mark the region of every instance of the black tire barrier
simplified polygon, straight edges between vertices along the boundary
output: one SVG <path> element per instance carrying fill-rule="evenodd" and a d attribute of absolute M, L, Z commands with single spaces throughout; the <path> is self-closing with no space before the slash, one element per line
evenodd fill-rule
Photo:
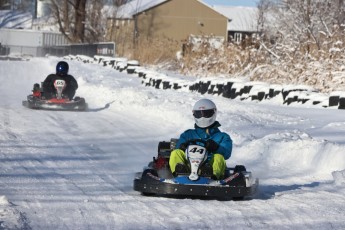
<path fill-rule="evenodd" d="M 293 96 L 295 97 L 289 97 L 285 100 L 283 104 L 287 103 L 285 104 L 289 105 L 294 102 L 297 102 L 298 100 L 298 96 Z"/>
<path fill-rule="evenodd" d="M 176 90 L 183 88 L 177 84 L 179 83 L 174 83 L 173 85 L 173 89 Z"/>
<path fill-rule="evenodd" d="M 163 88 L 164 90 L 169 89 L 173 88 L 172 87 L 172 86 L 169 81 L 163 81 L 162 85 L 163 83 Z"/>
<path fill-rule="evenodd" d="M 127 67 L 127 72 L 128 74 L 132 74 L 136 71 L 134 70 L 136 69 Z"/>
<path fill-rule="evenodd" d="M 339 102 L 338 110 L 339 109 L 345 109 L 345 97 L 340 97 Z"/>
<path fill-rule="evenodd" d="M 228 84 L 224 85 L 223 90 L 223 97 L 227 98 L 231 98 L 231 90 L 233 83 L 234 82 L 228 82 L 226 83 Z"/>
<path fill-rule="evenodd" d="M 302 103 L 303 104 L 304 104 L 311 99 L 305 98 L 298 98 L 298 102 Z"/>
<path fill-rule="evenodd" d="M 262 101 L 265 97 L 266 93 L 265 95 L 265 92 L 259 92 L 257 96 L 259 101 Z"/>
<path fill-rule="evenodd" d="M 208 89 L 211 82 L 209 80 L 208 82 L 204 83 L 206 82 L 202 82 L 198 83 L 200 84 L 198 91 L 199 93 L 204 94 L 208 92 Z"/>
<path fill-rule="evenodd" d="M 216 90 L 213 91 L 213 94 L 221 95 L 223 92 L 224 84 L 216 84 Z"/>
<path fill-rule="evenodd" d="M 161 79 L 157 79 L 154 84 L 154 87 L 157 89 L 159 89 L 160 83 L 163 81 Z"/>
<path fill-rule="evenodd" d="M 264 86 L 265 90 L 261 91 L 256 87 L 255 91 L 252 91 L 253 87 L 256 83 L 250 82 L 244 84 L 235 80 L 235 82 L 227 80 L 222 84 L 217 82 L 213 85 L 211 80 L 206 82 L 202 81 L 190 84 L 188 81 L 180 80 L 183 84 L 168 80 L 163 80 L 156 77 L 149 77 L 147 71 L 141 69 L 136 71 L 135 67 L 131 69 L 124 65 L 122 58 L 118 58 L 115 60 L 109 60 L 109 57 L 101 58 L 103 57 L 86 58 L 79 56 L 74 57 L 70 55 L 66 57 L 72 60 L 75 58 L 86 63 L 93 63 L 97 62 L 105 66 L 110 65 L 115 69 L 121 72 L 126 69 L 128 74 L 132 74 L 137 73 L 139 77 L 143 79 L 142 84 L 160 89 L 171 89 L 178 90 L 184 88 L 190 91 L 195 91 L 204 94 L 220 95 L 226 98 L 233 99 L 240 97 L 241 101 L 246 99 L 262 101 L 262 100 L 275 98 L 280 95 L 283 99 L 283 104 L 289 105 L 296 102 L 304 104 L 309 101 L 312 101 L 308 104 L 319 105 L 322 103 L 321 107 L 331 107 L 338 106 L 338 109 L 345 109 L 345 92 L 336 92 L 340 94 L 331 94 L 328 98 L 323 96 L 314 98 L 309 97 L 314 93 L 318 93 L 312 89 L 307 87 L 306 88 L 297 86 L 295 87 L 290 85 L 289 87 L 284 89 L 282 86 L 278 87 L 272 85 L 268 88 Z M 305 95 L 301 94 L 289 94 L 292 92 L 305 92 Z"/>
<path fill-rule="evenodd" d="M 216 85 L 210 85 L 208 90 L 207 93 L 209 94 L 213 94 L 213 93 L 215 86 Z"/>
<path fill-rule="evenodd" d="M 248 86 L 244 86 L 243 91 L 243 93 L 249 94 L 249 93 L 253 86 L 251 85 L 246 85 Z"/>
<path fill-rule="evenodd" d="M 231 91 L 230 95 L 230 99 L 235 99 L 238 95 L 239 97 L 239 93 L 236 92 L 236 88 L 232 88 Z"/>
<path fill-rule="evenodd" d="M 340 97 L 341 96 L 330 96 L 329 99 L 329 104 L 330 108 L 332 106 L 338 106 L 339 105 Z"/>

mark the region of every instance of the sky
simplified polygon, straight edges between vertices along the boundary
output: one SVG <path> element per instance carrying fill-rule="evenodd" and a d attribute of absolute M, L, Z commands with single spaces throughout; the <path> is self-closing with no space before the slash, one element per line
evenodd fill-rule
<path fill-rule="evenodd" d="M 241 6 L 252 7 L 256 7 L 259 0 L 202 0 L 206 3 L 210 5 L 219 5 L 236 6 Z"/>
<path fill-rule="evenodd" d="M 345 111 L 299 103 L 283 104 L 281 94 L 270 100 L 258 101 L 223 98 L 225 97 L 188 91 L 188 85 L 200 81 L 197 77 L 184 77 L 177 74 L 151 69 L 145 81 L 136 74 L 128 74 L 100 64 L 69 60 L 70 74 L 75 76 L 79 84 L 76 96 L 84 97 L 90 108 L 84 112 L 46 111 L 32 110 L 22 106 L 22 102 L 30 92 L 34 83 L 42 81 L 50 73 L 54 72 L 56 63 L 61 59 L 53 57 L 32 58 L 27 61 L 0 61 L 0 145 L 0 229 L 153 229 L 304 229 L 322 230 L 335 229 L 345 229 L 345 127 Z M 136 172 L 140 172 L 155 157 L 159 141 L 168 141 L 193 126 L 192 108 L 195 102 L 203 97 L 214 101 L 218 108 L 217 119 L 221 124 L 220 129 L 230 135 L 234 145 L 231 158 L 226 162 L 229 167 L 239 164 L 245 165 L 260 182 L 258 191 L 252 198 L 241 201 L 223 201 L 208 199 L 174 198 L 154 196 L 146 197 L 133 190 L 133 180 Z M 162 77 L 186 86 L 176 91 L 144 86 L 149 79 Z M 225 78 L 210 78 L 213 83 Z"/>

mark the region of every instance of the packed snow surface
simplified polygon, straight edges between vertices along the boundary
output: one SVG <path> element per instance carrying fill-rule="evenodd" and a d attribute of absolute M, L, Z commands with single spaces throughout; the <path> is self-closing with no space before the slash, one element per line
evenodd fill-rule
<path fill-rule="evenodd" d="M 162 90 L 144 86 L 138 76 L 119 72 L 109 67 L 69 60 L 71 74 L 75 76 L 79 83 L 78 95 L 85 98 L 90 107 L 86 112 L 76 112 L 31 110 L 22 106 L 22 102 L 30 92 L 34 83 L 43 81 L 48 74 L 54 71 L 58 58 L 36 58 L 22 62 L 0 61 L 0 229 L 196 229 L 345 229 L 345 110 L 282 105 L 272 100 L 263 102 L 232 100 L 222 97 L 175 90 Z M 141 171 L 156 154 L 158 142 L 178 137 L 185 129 L 192 128 L 194 124 L 191 110 L 195 102 L 204 97 L 212 99 L 218 107 L 218 121 L 222 124 L 221 129 L 229 133 L 234 143 L 232 157 L 226 162 L 230 166 L 243 163 L 260 181 L 259 191 L 253 198 L 242 201 L 227 201 L 184 198 L 146 197 L 132 189 L 135 172 Z"/>

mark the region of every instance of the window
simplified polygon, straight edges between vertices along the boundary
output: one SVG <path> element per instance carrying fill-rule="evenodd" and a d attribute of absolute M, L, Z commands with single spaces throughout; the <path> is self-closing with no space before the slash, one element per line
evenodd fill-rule
<path fill-rule="evenodd" d="M 236 43 L 240 43 L 241 42 L 243 38 L 242 37 L 242 33 L 234 33 L 234 42 Z"/>

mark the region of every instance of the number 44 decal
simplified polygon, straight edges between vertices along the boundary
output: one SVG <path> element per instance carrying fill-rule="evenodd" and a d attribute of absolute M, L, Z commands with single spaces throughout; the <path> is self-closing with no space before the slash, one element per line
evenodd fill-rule
<path fill-rule="evenodd" d="M 203 154 L 205 149 L 203 148 L 194 147 L 188 150 L 190 151 L 188 152 L 192 153 L 196 153 Z"/>
<path fill-rule="evenodd" d="M 189 145 L 188 150 L 188 158 L 204 158 L 204 157 L 206 154 L 206 149 L 204 147 L 196 145 Z"/>

